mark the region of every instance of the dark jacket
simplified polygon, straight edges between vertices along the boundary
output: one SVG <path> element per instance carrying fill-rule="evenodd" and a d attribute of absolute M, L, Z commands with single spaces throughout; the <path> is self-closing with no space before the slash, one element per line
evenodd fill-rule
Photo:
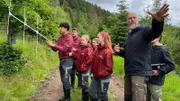
<path fill-rule="evenodd" d="M 94 52 L 92 66 L 92 72 L 94 77 L 97 78 L 101 78 L 106 77 L 112 74 L 113 70 L 113 64 L 112 51 L 111 53 L 110 49 L 103 47 L 98 46 L 97 50 Z"/>
<path fill-rule="evenodd" d="M 92 56 L 93 52 L 92 48 L 90 44 L 86 45 L 88 46 L 82 46 L 79 48 L 77 52 L 73 53 L 73 56 L 76 61 L 76 70 L 79 72 L 84 72 L 90 69 L 92 65 Z"/>
<path fill-rule="evenodd" d="M 158 46 L 153 46 L 151 53 L 151 64 L 160 64 L 164 63 L 165 64 L 164 66 L 160 66 L 160 68 L 157 68 L 157 70 L 159 74 L 159 76 L 152 76 L 149 81 L 150 85 L 151 84 L 162 86 L 164 84 L 165 78 L 165 74 L 166 74 L 172 71 L 175 67 L 174 63 L 168 50 L 165 45 L 162 45 Z"/>
<path fill-rule="evenodd" d="M 151 41 L 161 35 L 163 28 L 164 22 L 158 22 L 153 19 L 152 24 L 152 28 L 148 27 L 149 26 L 139 25 L 139 26 L 135 28 L 130 31 L 129 32 L 124 44 L 124 51 L 121 50 L 120 53 L 117 53 L 121 56 L 124 57 L 125 61 L 125 75 L 136 76 L 151 76 L 152 74 L 150 52 L 151 54 Z"/>

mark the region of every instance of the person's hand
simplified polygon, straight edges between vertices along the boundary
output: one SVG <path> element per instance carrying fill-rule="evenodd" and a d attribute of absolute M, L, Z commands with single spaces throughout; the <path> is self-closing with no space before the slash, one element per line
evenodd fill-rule
<path fill-rule="evenodd" d="M 152 73 L 153 76 L 158 76 L 159 74 L 157 70 L 152 70 L 153 75 Z"/>
<path fill-rule="evenodd" d="M 117 53 L 121 52 L 120 51 L 120 49 L 119 42 L 118 44 L 114 46 L 114 51 Z"/>
<path fill-rule="evenodd" d="M 46 42 L 48 46 L 53 47 L 55 47 L 55 44 L 52 43 L 52 41 L 48 40 Z"/>
<path fill-rule="evenodd" d="M 168 13 L 169 7 L 169 5 L 168 4 L 164 4 L 160 9 L 161 10 L 159 10 L 155 13 L 154 13 L 147 11 L 149 12 L 144 11 L 153 17 L 156 21 L 160 21 L 160 22 L 164 20 L 165 17 L 169 15 Z"/>
<path fill-rule="evenodd" d="M 70 51 L 69 56 L 72 56 L 73 53 L 71 52 Z"/>
<path fill-rule="evenodd" d="M 73 52 L 77 51 L 77 49 L 73 47 L 72 50 L 73 51 L 75 51 Z"/>

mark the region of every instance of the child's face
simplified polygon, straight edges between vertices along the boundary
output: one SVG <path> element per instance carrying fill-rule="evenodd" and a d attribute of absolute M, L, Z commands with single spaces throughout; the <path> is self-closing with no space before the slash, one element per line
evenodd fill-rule
<path fill-rule="evenodd" d="M 100 44 L 104 43 L 104 39 L 101 34 L 98 34 L 97 37 L 97 43 Z"/>
<path fill-rule="evenodd" d="M 66 32 L 66 28 L 62 27 L 60 27 L 60 33 L 63 34 Z"/>
<path fill-rule="evenodd" d="M 77 30 L 73 30 L 72 33 L 73 38 L 74 37 L 78 36 L 78 34 Z"/>
<path fill-rule="evenodd" d="M 94 39 L 92 43 L 93 47 L 94 47 L 98 45 L 98 44 Z"/>
<path fill-rule="evenodd" d="M 85 37 L 81 37 L 81 45 L 87 45 L 88 43 L 88 42 Z"/>

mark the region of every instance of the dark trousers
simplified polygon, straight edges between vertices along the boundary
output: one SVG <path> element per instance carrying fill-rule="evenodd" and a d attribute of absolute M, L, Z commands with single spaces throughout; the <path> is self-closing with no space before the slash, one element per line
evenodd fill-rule
<path fill-rule="evenodd" d="M 70 99 L 70 92 L 71 86 L 70 85 L 69 78 L 71 74 L 72 70 L 73 60 L 72 58 L 67 58 L 60 61 L 60 66 L 59 67 L 61 80 L 63 85 L 64 95 L 65 99 Z"/>
<path fill-rule="evenodd" d="M 74 88 L 75 84 L 75 76 L 77 75 L 78 78 L 79 74 L 76 70 L 76 63 L 74 59 L 73 64 L 73 66 L 71 74 L 71 87 Z M 79 83 L 79 78 L 78 81 L 78 88 L 80 86 Z"/>
<path fill-rule="evenodd" d="M 75 84 L 75 80 L 76 68 L 75 59 L 73 62 L 73 66 L 71 74 L 71 86 L 73 89 Z"/>
<path fill-rule="evenodd" d="M 108 91 L 109 85 L 111 79 L 111 75 L 103 78 L 98 79 L 94 77 L 92 78 L 92 82 L 88 90 L 89 96 L 91 100 L 92 101 L 108 101 L 108 93 L 107 95 Z"/>
<path fill-rule="evenodd" d="M 147 87 L 147 85 L 145 77 L 141 76 L 125 76 L 124 79 L 124 96 L 125 94 L 124 100 L 127 101 L 146 101 Z"/>
<path fill-rule="evenodd" d="M 87 90 L 88 90 L 89 84 L 88 79 L 90 75 L 90 70 L 88 70 L 84 72 L 79 72 L 78 81 L 79 79 L 79 84 L 82 89 L 82 100 L 85 101 L 89 101 L 89 98 Z"/>

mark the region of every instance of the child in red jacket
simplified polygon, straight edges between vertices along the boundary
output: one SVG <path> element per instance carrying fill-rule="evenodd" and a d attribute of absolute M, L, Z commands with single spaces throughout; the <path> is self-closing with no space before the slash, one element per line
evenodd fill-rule
<path fill-rule="evenodd" d="M 98 33 L 97 38 L 98 47 L 96 51 L 94 52 L 93 56 L 92 69 L 93 77 L 91 85 L 88 90 L 89 96 L 91 100 L 92 101 L 108 101 L 108 95 L 107 95 L 109 84 L 111 79 L 111 75 L 113 71 L 113 56 L 112 58 L 113 51 L 111 46 L 111 42 L 109 34 L 106 32 L 103 31 Z"/>
<path fill-rule="evenodd" d="M 55 45 L 52 41 L 48 40 L 46 41 L 47 45 L 51 47 L 53 51 L 58 51 L 60 62 L 59 68 L 61 80 L 63 85 L 64 97 L 60 98 L 59 101 L 70 101 L 71 97 L 70 96 L 70 92 L 71 86 L 69 80 L 69 75 L 71 74 L 73 63 L 73 58 L 69 56 L 69 52 L 71 52 L 73 43 L 73 38 L 69 32 L 68 32 L 70 27 L 68 23 L 66 22 L 61 22 L 59 26 L 60 30 L 61 36 L 60 35 Z"/>
<path fill-rule="evenodd" d="M 92 52 L 93 54 L 92 48 L 90 43 L 90 39 L 89 35 L 83 35 L 81 38 L 81 46 L 77 52 L 75 53 L 69 53 L 70 57 L 72 55 L 74 58 L 76 62 L 76 69 L 78 73 L 79 71 L 79 75 L 78 77 L 80 86 L 82 89 L 82 101 L 89 101 L 89 99 L 87 91 L 89 83 L 88 82 L 88 78 L 90 74 L 90 70 L 92 63 Z"/>
<path fill-rule="evenodd" d="M 93 54 L 97 49 L 98 43 L 97 42 L 97 38 L 94 38 L 92 41 L 92 42 Z M 91 74 L 91 80 L 93 76 L 92 72 L 91 71 L 90 76 Z"/>

